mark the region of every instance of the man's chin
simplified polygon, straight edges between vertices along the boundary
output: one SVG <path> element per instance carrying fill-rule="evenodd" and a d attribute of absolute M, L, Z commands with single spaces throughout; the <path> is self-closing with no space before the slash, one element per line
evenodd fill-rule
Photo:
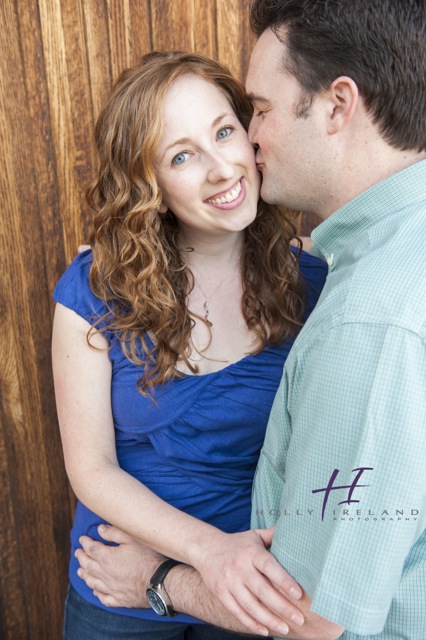
<path fill-rule="evenodd" d="M 282 204 L 277 200 L 277 193 L 273 189 L 269 188 L 268 182 L 263 178 L 261 187 L 260 194 L 263 200 L 269 204 L 274 205 L 278 205 Z"/>
<path fill-rule="evenodd" d="M 263 175 L 262 176 L 262 180 L 260 190 L 260 194 L 263 200 L 271 204 L 270 200 L 271 194 L 269 188 L 268 190 L 268 185 Z"/>

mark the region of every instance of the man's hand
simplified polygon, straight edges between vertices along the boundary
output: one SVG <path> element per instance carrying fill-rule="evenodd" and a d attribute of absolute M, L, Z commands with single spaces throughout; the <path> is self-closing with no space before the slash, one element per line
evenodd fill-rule
<path fill-rule="evenodd" d="M 139 543 L 134 539 L 115 527 L 101 525 L 98 532 L 105 541 L 116 543 L 120 546 L 107 546 L 84 535 L 80 539 L 83 548 L 77 550 L 75 554 L 80 564 L 80 568 L 77 573 L 93 591 L 94 595 L 106 606 L 113 607 L 149 608 L 145 593 L 148 582 L 158 566 L 165 558 L 160 554 Z"/>

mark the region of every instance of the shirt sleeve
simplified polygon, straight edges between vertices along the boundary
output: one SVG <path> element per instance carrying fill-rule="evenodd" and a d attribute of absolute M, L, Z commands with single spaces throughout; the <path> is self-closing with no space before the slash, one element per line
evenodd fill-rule
<path fill-rule="evenodd" d="M 392 602 L 402 589 L 410 589 L 420 608 L 425 608 L 424 587 L 425 534 L 426 442 L 426 363 L 424 339 L 401 327 L 349 322 L 336 327 L 320 337 L 308 350 L 291 357 L 273 407 L 257 474 L 254 494 L 255 510 L 265 512 L 265 503 L 275 511 L 280 493 L 279 512 L 271 551 L 311 596 L 313 611 L 355 633 L 363 635 L 379 633 L 385 625 Z M 255 520 L 267 524 L 270 519 Z"/>
<path fill-rule="evenodd" d="M 92 292 L 89 279 L 90 269 L 92 262 L 92 253 L 90 249 L 76 256 L 73 261 L 66 270 L 56 285 L 53 295 L 54 300 L 75 312 L 92 325 L 96 324 L 99 328 L 105 325 L 105 319 L 101 320 L 108 311 L 105 303 Z"/>

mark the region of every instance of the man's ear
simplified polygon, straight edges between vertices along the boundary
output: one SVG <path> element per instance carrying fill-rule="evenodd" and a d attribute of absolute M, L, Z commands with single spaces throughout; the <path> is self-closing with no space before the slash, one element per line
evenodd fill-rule
<path fill-rule="evenodd" d="M 337 133 L 346 125 L 350 122 L 358 106 L 360 98 L 358 88 L 356 84 L 350 77 L 344 76 L 340 76 L 333 81 L 327 92 L 327 97 L 329 100 L 329 113 L 327 129 L 330 135 Z"/>

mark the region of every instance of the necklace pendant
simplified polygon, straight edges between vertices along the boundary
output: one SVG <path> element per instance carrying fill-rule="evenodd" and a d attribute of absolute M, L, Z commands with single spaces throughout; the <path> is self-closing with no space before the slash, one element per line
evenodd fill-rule
<path fill-rule="evenodd" d="M 204 318 L 208 326 L 210 327 L 212 326 L 212 322 L 208 320 L 209 315 L 209 311 L 207 305 L 207 299 L 206 299 L 203 305 L 204 311 L 205 309 Z"/>

